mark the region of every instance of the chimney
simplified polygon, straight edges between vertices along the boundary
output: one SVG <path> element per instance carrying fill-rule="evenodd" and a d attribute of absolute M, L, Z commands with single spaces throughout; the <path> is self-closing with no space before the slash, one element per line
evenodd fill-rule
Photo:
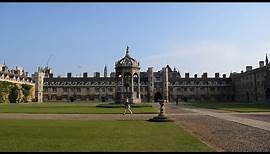
<path fill-rule="evenodd" d="M 224 77 L 222 78 L 226 78 L 226 74 L 221 75 Z"/>
<path fill-rule="evenodd" d="M 197 74 L 194 74 L 194 78 L 197 78 Z"/>
<path fill-rule="evenodd" d="M 264 66 L 264 61 L 259 61 L 259 66 L 260 68 Z"/>
<path fill-rule="evenodd" d="M 49 76 L 49 78 L 53 78 L 53 73 L 50 73 Z"/>
<path fill-rule="evenodd" d="M 252 70 L 252 66 L 246 66 L 246 71 L 251 71 Z"/>
<path fill-rule="evenodd" d="M 207 73 L 203 73 L 202 78 L 207 78 Z"/>
<path fill-rule="evenodd" d="M 94 77 L 99 78 L 100 76 L 100 72 L 94 72 Z"/>
<path fill-rule="evenodd" d="M 83 78 L 87 78 L 87 72 L 84 72 L 83 74 Z"/>
<path fill-rule="evenodd" d="M 189 78 L 189 73 L 185 73 L 185 78 Z"/>
<path fill-rule="evenodd" d="M 67 73 L 67 78 L 71 78 L 71 73 Z"/>
<path fill-rule="evenodd" d="M 219 73 L 215 73 L 215 78 L 219 78 Z"/>

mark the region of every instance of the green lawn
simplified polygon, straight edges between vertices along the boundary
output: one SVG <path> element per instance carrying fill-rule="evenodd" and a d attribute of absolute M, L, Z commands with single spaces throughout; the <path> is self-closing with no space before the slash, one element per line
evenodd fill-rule
<path fill-rule="evenodd" d="M 33 103 L 31 104 L 0 104 L 0 113 L 43 113 L 64 114 L 114 114 L 118 114 L 123 112 L 124 108 L 121 106 L 114 108 L 97 107 L 95 106 L 100 104 L 98 103 Z M 157 113 L 157 112 L 153 107 L 148 105 L 149 106 L 141 107 L 131 107 L 131 108 L 134 112 L 134 114 L 145 113 Z"/>
<path fill-rule="evenodd" d="M 130 121 L 79 121 L 49 120 L 0 120 L 0 151 L 214 151 L 192 136 L 174 123 L 172 122 L 159 123 L 144 121 L 138 121 L 134 120 Z"/>
<path fill-rule="evenodd" d="M 254 103 L 241 103 L 229 102 L 225 103 L 217 102 L 189 102 L 188 105 L 190 105 L 198 107 L 214 109 L 223 110 L 231 111 L 242 112 L 270 112 L 270 104 Z"/>

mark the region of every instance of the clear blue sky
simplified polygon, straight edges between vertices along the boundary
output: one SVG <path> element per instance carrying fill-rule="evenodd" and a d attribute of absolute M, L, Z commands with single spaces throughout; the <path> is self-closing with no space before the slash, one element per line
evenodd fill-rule
<path fill-rule="evenodd" d="M 155 71 L 159 70 L 167 64 L 178 69 L 182 75 L 187 72 L 200 75 L 204 72 L 208 72 L 208 76 L 214 76 L 215 71 L 221 73 L 239 72 L 245 69 L 245 65 L 251 65 L 257 69 L 259 60 L 264 60 L 266 52 L 270 55 L 270 3 L 264 3 L 143 3 L 0 3 L 0 64 L 5 60 L 7 65 L 13 69 L 16 65 L 21 66 L 31 74 L 40 66 L 46 65 L 48 58 L 52 55 L 48 65 L 53 68 L 55 75 L 65 76 L 67 72 L 71 72 L 75 75 L 85 72 L 92 76 L 95 71 L 103 72 L 104 65 L 106 64 L 109 72 L 114 71 L 114 65 L 116 61 L 124 56 L 126 45 L 130 46 L 130 55 L 140 61 L 142 71 L 146 71 L 148 67 L 154 67 Z"/>

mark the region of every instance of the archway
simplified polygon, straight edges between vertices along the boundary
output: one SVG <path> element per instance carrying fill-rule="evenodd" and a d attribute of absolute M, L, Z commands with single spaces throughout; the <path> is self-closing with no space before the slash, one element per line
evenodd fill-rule
<path fill-rule="evenodd" d="M 246 92 L 246 99 L 248 103 L 250 99 L 250 96 L 248 92 Z"/>
<path fill-rule="evenodd" d="M 131 73 L 127 72 L 125 72 L 123 78 L 123 80 L 124 84 L 123 82 L 124 90 L 124 91 L 128 97 L 130 97 L 129 94 L 131 92 L 132 84 L 132 77 Z"/>
<path fill-rule="evenodd" d="M 139 78 L 137 77 L 139 77 L 137 73 L 134 73 L 133 76 L 133 81 L 134 91 L 135 95 L 133 95 L 137 97 L 135 98 L 139 98 Z"/>
<path fill-rule="evenodd" d="M 162 94 L 160 92 L 156 92 L 154 96 L 154 102 L 159 102 L 157 101 L 163 99 Z"/>
<path fill-rule="evenodd" d="M 266 99 L 270 99 L 270 89 L 268 87 L 266 90 Z"/>
<path fill-rule="evenodd" d="M 75 100 L 75 99 L 72 95 L 70 98 L 70 102 L 74 102 Z"/>

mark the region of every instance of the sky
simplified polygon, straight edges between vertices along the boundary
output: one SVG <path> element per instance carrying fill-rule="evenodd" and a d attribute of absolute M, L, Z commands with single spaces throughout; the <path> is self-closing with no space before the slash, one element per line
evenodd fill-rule
<path fill-rule="evenodd" d="M 34 73 L 39 66 L 48 66 L 52 68 L 55 76 L 66 76 L 66 72 L 71 72 L 73 76 L 82 75 L 82 72 L 87 72 L 92 77 L 94 72 L 101 72 L 102 76 L 105 64 L 109 73 L 114 71 L 115 62 L 123 57 L 127 46 L 129 46 L 131 56 L 139 61 L 141 66 L 141 71 L 147 71 L 147 67 L 153 67 L 154 71 L 158 71 L 167 65 L 177 69 L 183 77 L 187 71 L 192 76 L 196 74 L 201 75 L 206 71 L 211 78 L 216 72 L 229 75 L 230 72 L 239 72 L 249 65 L 257 68 L 260 60 L 265 60 L 266 53 L 270 54 L 270 3 L 130 3 L 0 3 L 0 63 L 6 63 L 10 69 L 15 69 L 15 66 L 21 66 L 30 74 Z"/>

